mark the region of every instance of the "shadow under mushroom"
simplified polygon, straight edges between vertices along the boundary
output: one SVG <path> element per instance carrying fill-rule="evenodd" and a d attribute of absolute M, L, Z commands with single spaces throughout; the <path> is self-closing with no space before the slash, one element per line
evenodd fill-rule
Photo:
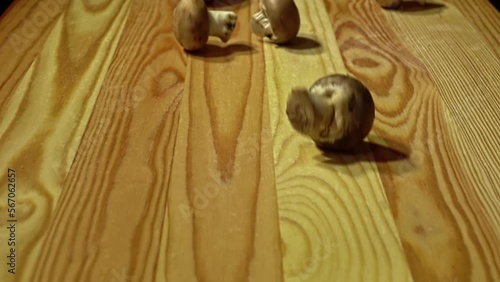
<path fill-rule="evenodd" d="M 361 145 L 355 151 L 347 151 L 333 150 L 323 147 L 320 148 L 323 154 L 316 156 L 316 159 L 328 164 L 347 164 L 359 162 L 374 161 L 377 163 L 385 163 L 402 161 L 406 161 L 408 158 L 407 154 L 396 149 L 371 142 L 363 141 Z"/>
<path fill-rule="evenodd" d="M 213 0 L 211 1 L 206 2 L 206 6 L 210 8 L 217 8 L 230 6 L 239 5 L 243 5 L 243 6 L 251 4 L 249 0 Z"/>
<path fill-rule="evenodd" d="M 411 13 L 415 12 L 424 13 L 436 13 L 440 12 L 440 10 L 446 7 L 444 4 L 438 3 L 426 3 L 422 4 L 416 1 L 403 1 L 400 5 L 396 11 L 398 12 Z"/>
<path fill-rule="evenodd" d="M 320 42 L 312 38 L 301 36 L 299 35 L 286 44 L 277 45 L 276 48 L 283 48 L 290 52 L 300 54 L 315 54 L 313 55 L 319 54 L 323 52 L 323 48 Z"/>
<path fill-rule="evenodd" d="M 244 54 L 247 55 L 255 53 L 256 49 L 251 45 L 243 43 L 236 43 L 225 45 L 217 45 L 212 42 L 208 42 L 206 46 L 202 49 L 195 51 L 186 52 L 191 56 L 205 59 L 208 61 L 227 61 L 227 59 L 232 57 L 232 56 Z"/>

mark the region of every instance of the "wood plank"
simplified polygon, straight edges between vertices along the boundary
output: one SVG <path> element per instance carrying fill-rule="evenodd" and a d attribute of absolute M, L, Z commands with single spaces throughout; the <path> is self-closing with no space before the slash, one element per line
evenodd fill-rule
<path fill-rule="evenodd" d="M 0 73 L 0 112 L 6 106 L 7 100 L 13 93 L 22 78 L 42 49 L 44 43 L 61 14 L 67 6 L 68 0 L 46 0 L 42 1 L 34 0 L 26 0 L 24 1 L 15 1 L 4 15 L 0 18 L 0 62 L 2 62 L 2 70 Z"/>
<path fill-rule="evenodd" d="M 296 1 L 301 15 L 301 28 L 298 39 L 289 46 L 277 47 L 271 44 L 265 44 L 266 68 L 266 82 L 271 112 L 274 140 L 274 153 L 278 194 L 281 234 L 284 245 L 283 261 L 286 281 L 294 282 L 303 281 L 319 282 L 342 281 L 411 281 L 411 277 L 386 198 L 375 161 L 370 151 L 360 156 L 323 156 L 311 140 L 300 135 L 292 129 L 285 112 L 287 99 L 292 87 L 301 86 L 308 87 L 320 77 L 335 73 L 347 73 L 335 37 L 322 1 Z M 405 158 L 400 154 L 393 153 L 390 149 L 379 147 L 383 151 L 396 155 L 391 161 L 398 162 L 398 158 Z"/>
<path fill-rule="evenodd" d="M 264 74 L 264 58 L 261 44 L 250 34 L 250 16 L 257 11 L 258 3 L 253 1 L 230 7 L 238 13 L 238 26 L 231 40 L 226 47 L 214 39 L 204 55 L 189 57 L 186 80 L 187 88 L 181 104 L 179 127 L 169 192 L 171 204 L 166 212 L 169 222 L 163 230 L 164 236 L 162 246 L 164 253 L 159 265 L 167 265 L 162 274 L 169 281 L 193 281 L 216 282 L 249 281 L 282 281 L 279 228 L 269 121 L 269 109 L 265 95 Z"/>
<path fill-rule="evenodd" d="M 39 281 L 153 281 L 158 268 L 156 261 L 162 252 L 159 248 L 168 190 L 168 184 L 178 118 L 177 110 L 183 89 L 185 66 L 185 57 L 176 42 L 172 32 L 171 18 L 166 16 L 172 12 L 172 5 L 165 1 L 134 1 L 132 5 L 112 63 L 107 74 L 74 163 L 65 184 L 43 249 L 32 274 Z"/>
<path fill-rule="evenodd" d="M 446 6 L 454 6 L 464 16 L 461 18 L 466 18 L 468 23 L 472 24 L 479 33 L 475 35 L 483 38 L 484 43 L 489 44 L 489 46 L 499 58 L 500 56 L 500 37 L 498 28 L 500 25 L 500 13 L 495 8 L 490 1 L 486 0 L 477 0 L 473 2 L 466 0 L 442 0 L 434 2 L 443 4 Z"/>
<path fill-rule="evenodd" d="M 0 21 L 0 171 L 12 167 L 18 171 L 17 215 L 18 273 L 14 276 L 2 271 L 0 281 L 223 281 L 444 281 L 500 281 L 500 166 L 498 118 L 500 78 L 499 50 L 500 16 L 485 0 L 436 0 L 426 7 L 407 0 L 399 11 L 383 11 L 374 1 L 323 0 L 297 1 L 302 18 L 301 37 L 289 46 L 270 45 L 250 34 L 249 20 L 259 1 L 216 0 L 213 6 L 239 12 L 237 31 L 227 46 L 214 38 L 205 52 L 185 54 L 172 35 L 171 13 L 178 0 L 118 1 L 16 0 L 15 5 Z M 356 156 L 322 154 L 311 141 L 292 130 L 285 113 L 286 98 L 293 86 L 308 86 L 324 74 L 351 73 L 367 85 L 374 95 L 377 113 L 367 152 Z M 6 201 L 0 203 L 0 228 L 6 230 Z M 0 256 L 7 256 L 7 248 L 0 248 Z M 8 234 L 0 232 L 1 246 Z M 0 187 L 6 187 L 6 180 L 0 176 Z"/>
<path fill-rule="evenodd" d="M 78 155 L 67 182 L 36 273 L 41 281 L 108 281 L 120 277 L 137 281 L 189 281 L 191 273 L 198 275 L 202 281 L 280 281 L 279 235 L 272 164 L 271 146 L 262 143 L 261 131 L 266 117 L 264 103 L 263 78 L 256 75 L 251 84 L 242 70 L 251 71 L 242 67 L 251 62 L 256 68 L 264 63 L 262 56 L 245 57 L 228 53 L 242 48 L 248 52 L 257 47 L 238 45 L 219 50 L 222 57 L 212 59 L 190 58 L 187 79 L 191 88 L 185 94 L 190 100 L 185 100 L 179 110 L 185 117 L 177 124 L 177 107 L 183 85 L 184 57 L 171 32 L 171 20 L 162 13 L 171 14 L 173 6 L 163 1 L 147 2 L 137 1 L 131 9 L 131 18 L 123 34 L 120 46 L 153 46 L 151 50 L 128 47 L 119 48 L 97 103 Z M 241 140 L 224 168 L 231 171 L 232 160 L 236 169 L 222 181 L 232 181 L 227 186 L 239 192 L 219 196 L 209 202 L 219 210 L 199 210 L 208 220 L 203 217 L 194 220 L 195 234 L 190 231 L 183 204 L 188 202 L 176 199 L 184 193 L 211 193 L 214 186 L 202 187 L 193 182 L 186 186 L 176 185 L 186 179 L 186 171 L 191 171 L 187 181 L 199 181 L 200 177 L 215 177 L 206 171 L 201 159 L 200 146 L 206 146 L 205 139 L 189 137 L 191 148 L 186 162 L 193 168 L 184 171 L 185 164 L 179 156 L 186 153 L 183 140 L 191 130 L 205 137 L 205 131 L 198 131 L 199 123 L 206 120 L 190 119 L 189 107 L 197 106 L 192 101 L 203 97 L 203 83 L 195 83 L 192 76 L 217 75 L 221 68 L 232 68 L 241 70 L 233 73 L 233 89 L 238 87 L 238 81 L 251 86 L 240 100 L 240 105 L 248 99 L 245 114 L 234 121 L 242 127 L 234 129 Z M 220 91 L 220 79 L 207 80 L 214 83 L 209 92 L 216 101 L 227 102 L 231 96 L 237 102 L 235 91 Z M 128 89 L 143 88 L 146 94 L 138 104 L 131 108 L 122 109 L 135 97 Z M 250 7 L 243 7 L 239 13 L 245 26 L 249 21 Z M 193 246 L 177 251 L 191 235 L 195 238 Z M 238 32 L 235 38 L 241 42 L 250 38 L 249 32 Z M 191 263 L 181 260 L 193 252 L 201 256 Z M 122 93 L 114 90 L 113 85 L 123 85 L 127 98 L 121 98 Z M 143 58 L 131 66 L 127 62 L 132 58 Z M 217 118 L 235 118 L 223 112 Z M 221 145 L 234 143 L 234 139 L 228 139 Z M 232 60 L 223 66 L 218 60 Z M 176 130 L 180 130 L 180 138 L 175 138 Z M 207 271 L 205 263 L 214 268 Z M 223 133 L 223 128 L 213 125 Z M 196 266 L 196 272 L 188 271 Z M 184 124 L 189 118 L 191 125 Z M 176 156 L 172 158 L 174 147 Z"/>
<path fill-rule="evenodd" d="M 463 164 L 458 166 L 457 180 L 452 189 L 442 191 L 443 195 L 450 198 L 448 204 L 460 224 L 462 234 L 472 241 L 467 243 L 471 261 L 480 262 L 482 270 L 478 271 L 473 268 L 472 278 L 484 272 L 487 279 L 500 280 L 500 193 L 498 189 L 500 182 L 498 171 L 500 164 L 500 132 L 498 128 L 500 121 L 498 110 L 500 106 L 500 99 L 498 95 L 500 87 L 500 58 L 492 52 L 476 28 L 472 26 L 456 7 L 448 4 L 439 14 L 422 15 L 418 14 L 411 17 L 393 13 L 386 13 L 389 22 L 395 26 L 395 31 L 399 34 L 405 34 L 405 42 L 426 66 L 439 91 L 439 95 L 444 106 L 444 115 L 450 138 L 450 149 L 457 154 L 450 155 L 450 165 Z M 500 26 L 496 26 L 493 33 L 500 34 Z M 415 42 L 427 42 L 426 47 Z M 418 23 L 423 21 L 427 23 L 424 27 Z M 454 62 L 453 68 L 449 68 L 449 62 Z M 474 230 L 471 235 L 466 236 L 470 230 Z M 482 140 L 478 144 L 471 140 Z"/>
<path fill-rule="evenodd" d="M 345 64 L 350 71 L 362 79 L 369 88 L 374 90 L 378 116 L 374 127 L 377 134 L 400 144 L 403 149 L 409 151 L 409 161 L 405 163 L 378 163 L 382 179 L 415 281 L 498 281 L 498 197 L 494 189 L 496 173 L 488 174 L 488 167 L 498 159 L 492 142 L 482 137 L 486 147 L 478 149 L 487 155 L 484 166 L 473 157 L 464 162 L 469 150 L 479 150 L 466 143 L 457 131 L 457 125 L 474 134 L 476 124 L 469 121 L 470 111 L 458 112 L 453 116 L 453 107 L 463 107 L 468 104 L 471 88 L 463 86 L 475 76 L 460 65 L 468 55 L 484 57 L 469 67 L 481 69 L 495 61 L 494 55 L 482 38 L 475 37 L 466 19 L 450 7 L 439 13 L 401 13 L 384 11 L 373 1 L 361 1 L 354 3 L 346 1 L 338 1 L 327 6 Z M 492 90 L 496 82 L 487 76 L 482 80 L 485 85 L 471 91 L 483 91 L 484 100 L 483 107 L 488 102 L 496 104 Z M 493 112 L 487 110 L 483 117 L 493 126 L 498 123 Z M 443 70 L 457 69 L 462 77 L 457 80 L 456 73 L 448 73 Z M 440 46 L 441 42 L 449 42 L 455 46 L 444 49 Z M 456 28 L 466 32 L 463 36 L 455 33 Z M 487 200 L 481 193 L 489 193 L 491 198 Z M 477 168 L 467 167 L 470 163 L 477 164 Z M 375 152 L 375 159 L 385 157 Z M 493 76 L 498 72 L 493 63 Z M 449 62 L 455 62 L 451 68 Z"/>
<path fill-rule="evenodd" d="M 8 167 L 17 170 L 17 227 L 19 231 L 17 235 L 18 274 L 13 276 L 5 271 L 0 272 L 0 280 L 5 281 L 30 281 L 34 281 L 33 268 L 38 261 L 38 257 L 66 176 L 71 166 L 103 79 L 112 58 L 129 5 L 125 2 L 118 2 L 96 9 L 93 5 L 99 6 L 99 1 L 85 7 L 84 1 L 73 1 L 64 11 L 64 16 L 59 18 L 47 38 L 39 55 L 24 75 L 0 113 L 0 170 L 6 171 Z M 1 201 L 1 228 L 5 229 L 6 219 L 6 202 Z M 6 256 L 7 248 L 1 248 L 0 253 L 2 257 Z M 1 178 L 0 184 L 5 188 L 7 179 Z M 97 25 L 87 26 L 90 19 Z M 2 189 L 2 199 L 5 193 Z"/>

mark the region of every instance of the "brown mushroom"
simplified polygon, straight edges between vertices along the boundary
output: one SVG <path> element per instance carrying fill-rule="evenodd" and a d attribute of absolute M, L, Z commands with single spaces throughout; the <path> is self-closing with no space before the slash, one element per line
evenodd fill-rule
<path fill-rule="evenodd" d="M 346 75 L 334 74 L 318 79 L 309 89 L 303 88 L 293 88 L 288 100 L 286 112 L 289 120 L 295 130 L 312 138 L 318 147 L 325 149 L 348 151 L 354 150 L 361 145 L 363 140 L 368 134 L 374 122 L 375 110 L 373 99 L 369 91 L 359 80 Z"/>
<path fill-rule="evenodd" d="M 228 11 L 208 10 L 203 0 L 180 0 L 173 12 L 173 28 L 174 34 L 177 40 L 183 48 L 189 51 L 197 50 L 203 48 L 206 44 L 209 36 L 219 37 L 221 41 L 225 43 L 229 40 L 234 30 L 237 20 L 237 16 L 234 12 Z"/>
<path fill-rule="evenodd" d="M 276 44 L 287 43 L 297 36 L 300 26 L 300 17 L 298 9 L 293 0 L 260 0 L 260 11 L 252 16 L 251 24 L 252 32 L 260 37 L 266 37 Z"/>

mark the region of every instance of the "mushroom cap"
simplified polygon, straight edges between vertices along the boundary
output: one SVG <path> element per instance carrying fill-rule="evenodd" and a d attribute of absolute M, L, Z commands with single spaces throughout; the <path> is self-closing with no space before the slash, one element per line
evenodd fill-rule
<path fill-rule="evenodd" d="M 318 79 L 308 90 L 297 88 L 293 89 L 288 101 L 287 108 L 287 115 L 293 127 L 298 131 L 312 138 L 319 148 L 326 149 L 349 151 L 360 146 L 363 140 L 368 134 L 373 124 L 375 113 L 375 109 L 373 99 L 369 91 L 361 82 L 354 78 L 345 75 L 335 74 Z"/>
<path fill-rule="evenodd" d="M 352 77 L 345 75 L 336 74 L 321 78 L 314 83 L 310 88 L 309 93 L 315 109 L 319 111 L 322 116 L 322 131 L 316 132 L 311 136 L 319 147 L 342 150 L 350 150 L 359 146 L 370 131 L 374 122 L 375 112 L 375 108 L 373 99 L 368 89 L 358 80 Z"/>
<path fill-rule="evenodd" d="M 183 48 L 190 51 L 199 49 L 205 46 L 209 35 L 209 22 L 208 11 L 203 0 L 181 0 L 173 11 L 173 31 L 176 38 Z"/>
<path fill-rule="evenodd" d="M 299 31 L 300 27 L 300 17 L 298 9 L 296 5 L 293 0 L 261 0 L 260 6 L 262 11 L 267 17 L 272 27 L 274 38 L 273 42 L 278 43 L 283 43 L 287 42 L 296 37 Z"/>

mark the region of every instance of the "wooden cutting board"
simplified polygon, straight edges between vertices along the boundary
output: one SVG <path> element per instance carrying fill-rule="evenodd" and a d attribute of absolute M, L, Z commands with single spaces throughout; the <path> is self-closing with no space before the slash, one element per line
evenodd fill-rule
<path fill-rule="evenodd" d="M 184 53 L 172 33 L 172 12 L 178 0 L 43 0 L 15 1 L 0 20 L 0 281 L 75 281 L 108 282 L 143 281 L 195 282 L 468 281 L 500 281 L 500 14 L 488 1 L 436 0 L 423 6 L 410 0 L 394 11 L 384 10 L 373 0 L 295 0 L 302 20 L 298 38 L 287 46 L 276 46 L 250 33 L 250 18 L 258 9 L 258 0 L 215 0 L 210 9 L 231 10 L 239 15 L 233 38 L 225 44 L 213 38 L 202 52 Z M 293 130 L 285 114 L 286 100 L 293 86 L 309 87 L 317 78 L 334 73 L 351 74 L 369 87 L 376 105 L 376 119 L 362 154 L 346 155 L 320 152 L 310 140 Z"/>

